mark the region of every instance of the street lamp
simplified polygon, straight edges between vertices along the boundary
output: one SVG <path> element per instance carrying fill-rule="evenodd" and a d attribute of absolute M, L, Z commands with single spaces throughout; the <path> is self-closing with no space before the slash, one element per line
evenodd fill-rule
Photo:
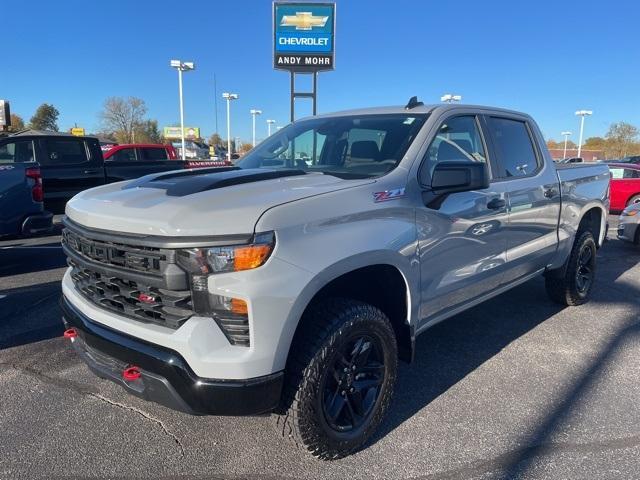
<path fill-rule="evenodd" d="M 224 92 L 222 96 L 227 102 L 227 145 L 228 149 L 227 156 L 229 162 L 231 162 L 231 139 L 230 116 L 230 104 L 231 100 L 235 100 L 239 98 L 238 94 Z"/>
<path fill-rule="evenodd" d="M 184 125 L 183 91 L 182 84 L 182 73 L 185 71 L 195 70 L 195 66 L 193 62 L 183 62 L 179 60 L 170 60 L 170 67 L 178 69 L 179 89 L 180 117 L 181 127 L 181 152 L 182 160 L 185 160 L 185 148 Z"/>
<path fill-rule="evenodd" d="M 449 103 L 458 102 L 462 99 L 461 95 L 446 94 L 442 96 L 440 100 L 443 102 Z"/>
<path fill-rule="evenodd" d="M 268 125 L 268 136 L 272 135 L 271 134 L 271 131 L 272 125 L 276 123 L 276 121 L 272 119 L 267 119 L 266 121 Z"/>
<path fill-rule="evenodd" d="M 575 116 L 576 115 L 581 117 L 580 129 L 579 140 L 577 157 L 581 157 L 581 151 L 583 135 L 584 123 L 585 116 L 590 116 L 593 112 L 589 110 L 579 110 L 575 112 Z"/>
<path fill-rule="evenodd" d="M 566 131 L 560 133 L 562 134 L 565 138 L 564 139 L 564 146 L 563 159 L 566 158 L 567 145 L 568 139 L 569 136 L 572 135 L 572 132 Z"/>
<path fill-rule="evenodd" d="M 262 111 L 257 109 L 251 109 L 250 112 L 252 116 L 252 146 L 255 147 L 256 145 L 256 116 L 262 114 Z"/>

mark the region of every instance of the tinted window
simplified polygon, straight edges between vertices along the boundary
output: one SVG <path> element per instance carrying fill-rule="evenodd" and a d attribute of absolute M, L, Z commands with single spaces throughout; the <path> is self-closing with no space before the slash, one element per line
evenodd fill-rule
<path fill-rule="evenodd" d="M 34 153 L 33 142 L 29 140 L 20 140 L 0 145 L 0 164 L 15 163 L 30 162 L 34 162 Z"/>
<path fill-rule="evenodd" d="M 248 153 L 237 165 L 243 168 L 272 168 L 277 167 L 296 168 L 333 175 L 342 178 L 366 178 L 380 176 L 392 170 L 397 166 L 424 123 L 427 115 L 389 114 L 315 118 L 294 123 L 277 132 Z"/>
<path fill-rule="evenodd" d="M 108 159 L 112 161 L 132 162 L 136 162 L 136 156 L 134 148 L 125 148 L 117 151 Z"/>
<path fill-rule="evenodd" d="M 515 120 L 493 117 L 488 117 L 487 121 L 495 146 L 497 156 L 502 168 L 501 177 L 509 177 L 524 176 L 532 173 L 536 171 L 538 167 L 538 162 L 528 129 L 525 122 Z"/>
<path fill-rule="evenodd" d="M 165 148 L 139 148 L 143 160 L 167 160 L 168 158 L 167 152 Z"/>
<path fill-rule="evenodd" d="M 441 124 L 435 137 L 428 148 L 426 161 L 431 172 L 433 168 L 439 162 L 447 161 L 476 162 L 486 162 L 486 156 L 480 133 L 477 124 L 475 116 L 461 116 L 448 119 Z"/>
<path fill-rule="evenodd" d="M 49 139 L 45 140 L 47 155 L 45 159 L 40 160 L 42 164 L 49 165 L 58 165 L 79 164 L 87 162 L 87 152 L 83 140 L 61 138 L 59 139 Z"/>
<path fill-rule="evenodd" d="M 640 171 L 634 169 L 624 168 L 614 168 L 610 168 L 610 170 L 612 179 L 621 179 L 640 178 Z"/>

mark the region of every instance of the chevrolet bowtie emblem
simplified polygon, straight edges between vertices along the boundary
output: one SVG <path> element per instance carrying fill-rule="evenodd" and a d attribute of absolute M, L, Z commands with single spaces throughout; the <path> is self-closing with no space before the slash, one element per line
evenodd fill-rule
<path fill-rule="evenodd" d="M 312 30 L 313 27 L 324 27 L 330 16 L 315 16 L 310 12 L 296 12 L 296 15 L 283 15 L 281 22 L 281 26 L 285 26 L 294 27 L 298 30 Z"/>

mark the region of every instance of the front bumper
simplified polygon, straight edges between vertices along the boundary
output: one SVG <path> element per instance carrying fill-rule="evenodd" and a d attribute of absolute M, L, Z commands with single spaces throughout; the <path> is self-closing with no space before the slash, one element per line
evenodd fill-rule
<path fill-rule="evenodd" d="M 75 350 L 94 373 L 121 385 L 131 394 L 190 414 L 231 415 L 256 415 L 271 412 L 279 402 L 283 381 L 283 371 L 262 377 L 239 380 L 220 380 L 198 377 L 179 354 L 171 350 L 127 335 L 97 324 L 79 311 L 63 296 L 60 303 L 66 328 L 74 328 L 78 335 L 71 340 Z M 141 377 L 135 380 L 125 380 L 122 374 L 124 369 L 134 364 L 140 369 Z"/>
<path fill-rule="evenodd" d="M 628 222 L 630 223 L 619 223 L 617 231 L 617 237 L 622 240 L 633 242 L 637 241 L 637 235 L 638 223 Z"/>

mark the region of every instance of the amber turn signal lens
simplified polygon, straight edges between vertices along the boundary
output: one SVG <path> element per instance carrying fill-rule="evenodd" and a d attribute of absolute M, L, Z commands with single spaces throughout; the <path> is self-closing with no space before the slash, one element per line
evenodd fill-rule
<path fill-rule="evenodd" d="M 259 267 L 264 263 L 271 252 L 273 246 L 269 244 L 260 244 L 258 245 L 252 245 L 244 247 L 236 247 L 234 258 L 234 270 L 237 271 L 253 269 Z"/>
<path fill-rule="evenodd" d="M 243 315 L 247 315 L 248 313 L 248 308 L 247 303 L 243 300 L 235 298 L 232 298 L 231 303 L 231 312 L 236 314 Z"/>

